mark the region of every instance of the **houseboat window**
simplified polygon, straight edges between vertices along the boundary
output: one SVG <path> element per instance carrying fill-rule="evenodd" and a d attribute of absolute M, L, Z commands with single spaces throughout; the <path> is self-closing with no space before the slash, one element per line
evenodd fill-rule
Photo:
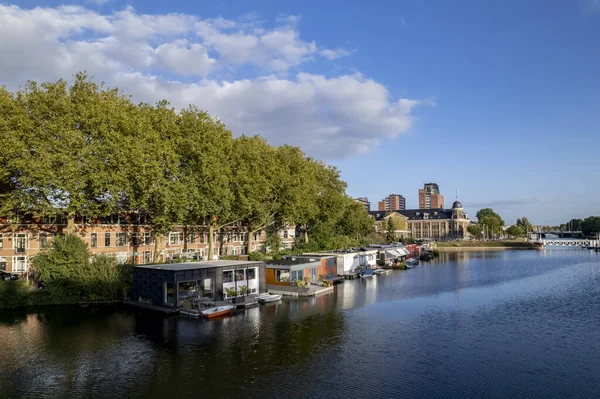
<path fill-rule="evenodd" d="M 45 233 L 40 233 L 39 236 L 39 248 L 42 249 L 47 248 L 48 244 L 48 235 Z"/>
<path fill-rule="evenodd" d="M 236 270 L 235 274 L 236 278 L 236 281 L 240 281 L 245 280 L 245 275 L 244 270 Z"/>
<path fill-rule="evenodd" d="M 223 282 L 225 283 L 229 283 L 233 282 L 233 271 L 224 271 L 223 274 Z"/>
<path fill-rule="evenodd" d="M 119 246 L 125 246 L 126 244 L 126 233 L 116 233 L 116 245 Z"/>
<path fill-rule="evenodd" d="M 110 247 L 111 243 L 111 233 L 105 233 L 105 247 Z"/>
<path fill-rule="evenodd" d="M 304 279 L 304 270 L 299 270 L 297 271 L 292 271 L 291 274 L 291 281 L 293 282 Z"/>
<path fill-rule="evenodd" d="M 311 281 L 316 282 L 318 281 L 317 274 L 317 269 L 315 268 L 311 268 L 310 271 L 310 275 Z"/>
<path fill-rule="evenodd" d="M 252 280 L 256 278 L 256 269 L 252 268 L 247 270 L 247 278 L 248 280 Z"/>
<path fill-rule="evenodd" d="M 212 287 L 211 280 L 210 278 L 205 278 L 203 282 L 203 289 L 205 293 L 208 292 L 212 291 Z"/>
<path fill-rule="evenodd" d="M 98 245 L 98 240 L 97 233 L 92 233 L 91 236 L 91 241 L 90 245 L 92 248 L 96 248 Z M 46 244 L 43 245 L 47 245 L 47 242 Z M 41 244 L 41 241 L 40 242 Z"/>
<path fill-rule="evenodd" d="M 170 304 L 174 304 L 174 283 L 172 282 L 165 282 L 165 303 Z"/>
<path fill-rule="evenodd" d="M 187 282 L 181 282 L 177 285 L 179 285 L 178 294 L 178 300 L 181 301 L 191 297 L 197 297 L 198 295 L 198 291 L 196 281 L 191 281 Z"/>
<path fill-rule="evenodd" d="M 289 282 L 290 280 L 290 274 L 288 270 L 276 270 L 276 281 L 281 282 Z"/>

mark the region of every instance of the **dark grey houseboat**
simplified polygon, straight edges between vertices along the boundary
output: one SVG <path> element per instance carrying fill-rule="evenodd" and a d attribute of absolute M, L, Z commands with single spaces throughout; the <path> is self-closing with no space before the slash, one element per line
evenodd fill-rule
<path fill-rule="evenodd" d="M 137 266 L 133 268 L 132 300 L 153 305 L 174 308 L 180 308 L 185 300 L 191 298 L 205 298 L 220 301 L 228 298 L 228 292 L 235 291 L 240 295 L 256 294 L 265 291 L 265 267 L 264 262 L 225 260 L 207 262 L 195 262 L 172 264 L 146 265 Z"/>

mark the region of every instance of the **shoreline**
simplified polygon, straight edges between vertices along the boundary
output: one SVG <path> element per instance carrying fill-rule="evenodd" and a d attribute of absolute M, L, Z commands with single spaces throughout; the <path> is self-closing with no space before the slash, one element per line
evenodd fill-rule
<path fill-rule="evenodd" d="M 475 251 L 488 251 L 493 250 L 491 251 L 500 250 L 540 250 L 544 248 L 540 247 L 512 247 L 506 246 L 498 247 L 500 246 L 492 247 L 494 246 L 486 247 L 468 247 L 438 247 L 434 249 L 434 251 L 441 252 L 452 252 Z"/>

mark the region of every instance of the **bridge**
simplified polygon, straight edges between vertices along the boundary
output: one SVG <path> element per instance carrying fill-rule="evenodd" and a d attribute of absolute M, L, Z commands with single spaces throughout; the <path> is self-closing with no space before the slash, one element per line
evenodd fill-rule
<path fill-rule="evenodd" d="M 571 247 L 592 248 L 599 248 L 600 240 L 586 239 L 542 239 L 536 241 L 544 247 L 553 246 L 567 246 Z"/>
<path fill-rule="evenodd" d="M 578 237 L 581 238 L 584 236 L 582 231 L 557 231 L 537 232 L 533 231 L 528 233 L 528 237 L 531 239 L 546 238 L 550 235 L 556 236 L 560 238 L 574 238 Z"/>

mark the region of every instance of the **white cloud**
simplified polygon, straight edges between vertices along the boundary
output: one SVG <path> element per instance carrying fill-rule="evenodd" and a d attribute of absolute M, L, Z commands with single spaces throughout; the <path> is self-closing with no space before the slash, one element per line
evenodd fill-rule
<path fill-rule="evenodd" d="M 87 0 L 87 2 L 94 5 L 101 6 L 106 4 L 110 2 L 112 0 Z"/>
<path fill-rule="evenodd" d="M 340 48 L 338 49 L 324 49 L 319 52 L 320 55 L 330 60 L 333 60 L 341 58 L 350 55 L 350 51 Z"/>
<path fill-rule="evenodd" d="M 274 144 L 287 143 L 300 146 L 311 155 L 328 159 L 345 157 L 368 151 L 383 140 L 391 139 L 410 128 L 413 122 L 412 110 L 422 102 L 408 99 L 393 99 L 383 85 L 359 74 L 329 77 L 301 72 L 291 73 L 290 67 L 299 70 L 303 63 L 319 60 L 337 59 L 347 54 L 347 50 L 319 48 L 315 42 L 302 40 L 297 28 L 298 19 L 290 16 L 275 28 L 264 28 L 253 16 L 235 22 L 222 18 L 205 19 L 183 14 L 146 15 L 129 8 L 105 16 L 80 6 L 26 9 L 15 6 L 0 5 L 0 69 L 1 83 L 14 90 L 29 79 L 43 81 L 67 78 L 84 69 L 95 78 L 132 94 L 136 100 L 152 102 L 168 98 L 178 109 L 193 103 L 221 118 L 235 134 L 261 134 Z M 236 78 L 236 71 L 242 67 L 247 78 Z"/>

